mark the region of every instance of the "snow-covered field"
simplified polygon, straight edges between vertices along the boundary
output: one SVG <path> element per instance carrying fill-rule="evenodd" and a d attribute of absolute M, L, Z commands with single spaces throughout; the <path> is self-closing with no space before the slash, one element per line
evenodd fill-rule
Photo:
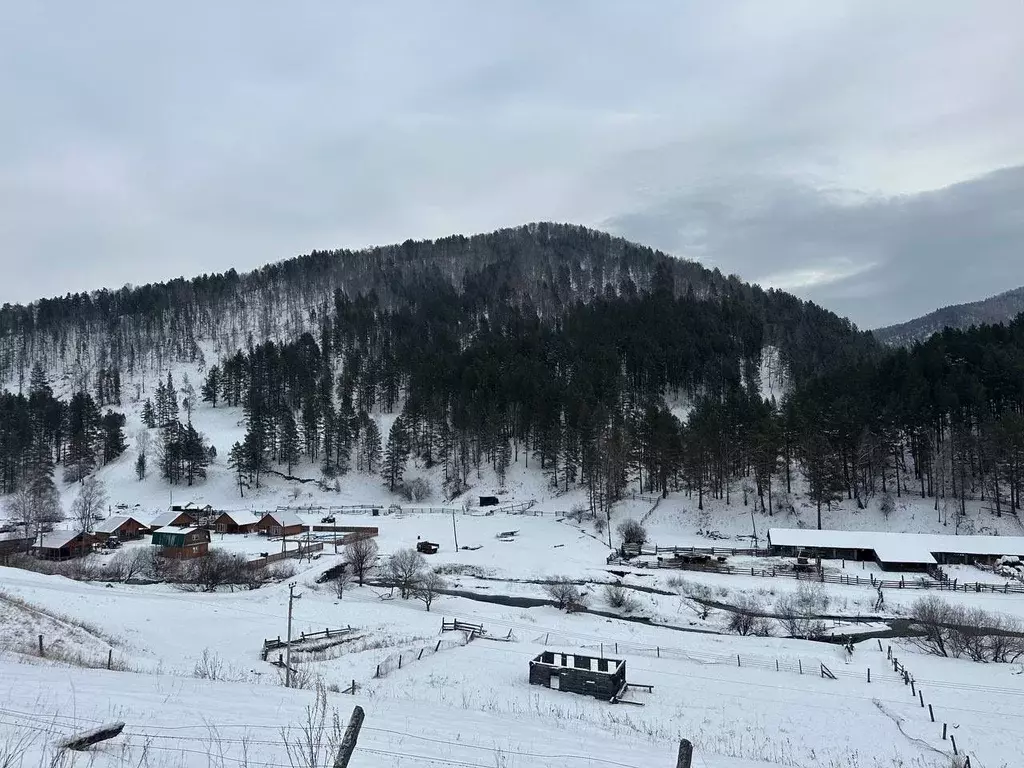
<path fill-rule="evenodd" d="M 418 766 L 672 765 L 679 738 L 689 738 L 697 748 L 696 766 L 748 768 L 771 765 L 857 767 L 950 766 L 951 740 L 942 741 L 942 722 L 977 766 L 1016 766 L 1024 739 L 1018 728 L 1024 693 L 1020 665 L 984 665 L 927 657 L 897 642 L 894 649 L 935 711 L 936 723 L 889 666 L 877 640 L 863 641 L 850 659 L 840 646 L 805 641 L 720 634 L 725 613 L 717 610 L 704 621 L 678 595 L 636 593 L 646 623 L 593 614 L 566 614 L 549 605 L 519 606 L 455 596 L 440 596 L 428 614 L 421 602 L 386 599 L 383 587 L 350 587 L 340 600 L 329 585 L 315 585 L 315 576 L 338 560 L 328 548 L 320 559 L 299 564 L 293 633 L 353 627 L 343 643 L 293 653 L 304 685 L 326 685 L 329 705 L 346 718 L 354 703 L 364 707 L 367 718 L 354 766 Z M 0 725 L 11 744 L 17 732 L 36 739 L 21 765 L 37 764 L 46 746 L 59 736 L 117 719 L 127 723 L 125 734 L 82 758 L 112 764 L 188 765 L 289 765 L 281 731 L 300 728 L 315 692 L 282 688 L 280 669 L 261 659 L 262 640 L 286 634 L 288 585 L 277 583 L 252 592 L 186 593 L 169 586 L 84 583 L 12 569 L 0 569 L 0 613 L 7 650 L 0 658 Z M 454 551 L 450 516 L 421 515 L 375 517 L 382 556 L 415 543 L 417 535 L 443 545 L 429 562 L 447 572 L 450 586 L 484 599 L 547 598 L 541 581 L 556 574 L 590 582 L 611 581 L 604 545 L 568 523 L 549 516 L 457 515 L 459 544 L 481 549 Z M 655 686 L 653 692 L 631 691 L 629 697 L 644 706 L 611 703 L 528 685 L 528 661 L 545 649 L 625 658 L 628 680 Z M 791 580 L 685 573 L 686 580 L 704 582 L 721 601 L 760 591 L 766 601 L 798 586 Z M 861 614 L 875 597 L 872 589 L 831 585 L 830 610 Z M 440 633 L 442 616 L 482 624 L 492 637 L 466 642 L 460 633 Z M 625 577 L 624 583 L 670 592 L 671 572 L 638 570 Z M 1021 596 L 967 595 L 992 610 L 1023 613 Z M 80 654 L 72 663 L 38 658 L 34 646 L 40 633 L 48 650 L 58 642 Z M 590 585 L 592 608 L 612 614 L 598 587 Z M 266 545 L 259 537 L 233 537 L 241 551 Z M 338 523 L 367 524 L 371 518 L 353 514 Z M 519 531 L 511 541 L 498 540 L 497 533 Z M 104 669 L 109 650 L 115 671 Z M 838 679 L 822 677 L 822 664 Z M 357 693 L 340 693 L 356 681 Z"/>

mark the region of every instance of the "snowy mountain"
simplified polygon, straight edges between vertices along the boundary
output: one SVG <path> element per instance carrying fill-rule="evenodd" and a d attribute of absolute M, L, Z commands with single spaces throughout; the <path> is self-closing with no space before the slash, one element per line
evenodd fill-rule
<path fill-rule="evenodd" d="M 1024 311 L 1024 286 L 978 301 L 945 307 L 918 318 L 902 323 L 877 329 L 872 332 L 876 339 L 886 344 L 906 346 L 918 341 L 923 341 L 933 334 L 947 328 L 966 329 L 973 325 L 1006 323 Z"/>

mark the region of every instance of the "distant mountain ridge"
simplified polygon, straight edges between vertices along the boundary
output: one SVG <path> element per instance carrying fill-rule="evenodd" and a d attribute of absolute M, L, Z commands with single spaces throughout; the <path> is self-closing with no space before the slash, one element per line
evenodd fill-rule
<path fill-rule="evenodd" d="M 1024 311 L 1024 286 L 978 301 L 944 307 L 920 317 L 906 322 L 877 329 L 872 332 L 878 341 L 893 346 L 906 346 L 924 340 L 947 327 L 963 330 L 975 325 L 1005 323 Z"/>

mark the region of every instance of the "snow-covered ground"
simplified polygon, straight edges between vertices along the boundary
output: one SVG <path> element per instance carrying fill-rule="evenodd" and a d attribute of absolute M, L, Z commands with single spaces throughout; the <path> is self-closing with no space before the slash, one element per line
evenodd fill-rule
<path fill-rule="evenodd" d="M 314 577 L 338 560 L 328 547 L 321 559 L 299 563 L 293 633 L 353 627 L 343 643 L 293 653 L 303 682 L 320 679 L 343 718 L 355 703 L 366 709 L 365 736 L 360 738 L 359 765 L 671 766 L 679 737 L 697 745 L 698 766 L 748 768 L 768 765 L 857 767 L 948 766 L 953 742 L 941 740 L 943 722 L 977 766 L 1015 766 L 1024 738 L 1016 727 L 1022 695 L 1020 665 L 984 665 L 927 657 L 898 642 L 893 646 L 936 714 L 936 724 L 890 667 L 876 640 L 861 642 L 851 659 L 840 646 L 805 641 L 720 634 L 726 613 L 716 610 L 703 621 L 681 596 L 637 591 L 638 613 L 652 624 L 594 614 L 566 614 L 548 605 L 519 606 L 481 600 L 547 597 L 540 581 L 558 574 L 590 583 L 592 608 L 613 614 L 595 583 L 615 579 L 604 562 L 608 547 L 556 516 L 456 515 L 460 545 L 481 549 L 454 550 L 450 515 L 422 514 L 399 517 L 346 516 L 339 524 L 376 524 L 382 556 L 415 543 L 417 536 L 443 545 L 429 562 L 447 573 L 448 585 L 477 597 L 440 596 L 428 614 L 421 602 L 387 599 L 381 586 L 349 587 L 342 599 Z M 251 764 L 289 765 L 279 730 L 299 727 L 314 693 L 282 689 L 280 669 L 261 659 L 262 640 L 286 634 L 288 585 L 272 584 L 255 591 L 188 594 L 169 586 L 84 583 L 12 569 L 0 569 L 0 590 L 23 604 L 0 601 L 7 651 L 0 658 L 0 728 L 37 734 L 34 756 L 58 735 L 117 719 L 127 722 L 126 734 L 97 752 L 101 765 L 137 762 L 148 743 L 150 764 L 200 765 L 223 753 L 226 766 L 244 758 Z M 630 691 L 630 698 L 644 706 L 610 703 L 528 685 L 528 661 L 545 649 L 624 657 L 629 681 L 654 685 L 654 692 Z M 792 580 L 684 573 L 685 580 L 707 584 L 713 597 L 727 603 L 741 594 L 760 594 L 767 604 L 798 584 Z M 872 589 L 829 585 L 830 612 L 868 613 L 875 596 Z M 38 634 L 76 650 L 92 670 L 37 657 L 33 649 Z M 624 583 L 671 593 L 671 572 L 628 569 Z M 466 642 L 459 632 L 440 634 L 442 616 L 482 624 L 493 638 Z M 957 595 L 992 610 L 1024 614 L 1021 596 Z M 259 537 L 214 537 L 214 545 L 249 550 L 267 543 Z M 919 596 L 908 592 L 889 599 L 892 610 Z M 519 532 L 508 542 L 495 537 L 512 529 Z M 356 681 L 356 696 L 339 693 Z M 103 669 L 110 650 L 115 672 Z M 822 677 L 822 664 L 838 679 Z"/>
<path fill-rule="evenodd" d="M 427 478 L 435 493 L 426 503 L 458 509 L 451 514 L 339 514 L 338 525 L 377 525 L 382 558 L 425 538 L 441 546 L 430 559 L 459 595 L 441 595 L 428 613 L 422 602 L 401 600 L 380 586 L 349 587 L 341 599 L 315 576 L 340 561 L 328 539 L 321 557 L 295 563 L 294 634 L 352 627 L 342 642 L 304 646 L 293 654 L 303 685 L 320 681 L 344 720 L 355 703 L 367 711 L 354 766 L 672 766 L 680 737 L 697 745 L 697 768 L 762 768 L 772 765 L 842 768 L 948 768 L 953 742 L 941 739 L 943 722 L 976 767 L 1019 766 L 1024 739 L 1018 724 L 1024 684 L 1021 665 L 983 665 L 922 655 L 902 641 L 886 641 L 914 675 L 937 721 L 894 673 L 876 639 L 861 642 L 851 659 L 840 646 L 774 637 L 726 635 L 727 611 L 702 609 L 688 594 L 726 603 L 753 596 L 767 608 L 801 586 L 793 579 L 656 570 L 606 565 L 608 534 L 591 521 L 573 522 L 563 514 L 584 501 L 583 491 L 555 494 L 522 451 L 502 488 L 486 465 L 459 499 L 441 499 L 439 471 L 410 467 L 408 475 Z M 0 567 L 0 768 L 38 766 L 57 736 L 119 718 L 127 723 L 125 734 L 79 759 L 100 765 L 179 766 L 291 765 L 280 731 L 301 727 L 314 692 L 282 688 L 280 668 L 261 658 L 262 641 L 287 634 L 288 584 L 278 583 L 253 591 L 186 593 L 171 586 L 87 583 Z M 242 411 L 200 404 L 192 420 L 218 450 L 206 481 L 171 489 L 154 474 L 140 483 L 134 473 L 141 404 L 156 382 L 126 384 L 129 451 L 99 472 L 115 505 L 147 520 L 174 502 L 234 509 L 400 503 L 376 478 L 352 472 L 339 480 L 337 492 L 268 476 L 264 487 L 240 497 L 225 457 L 243 434 Z M 815 527 L 816 511 L 801 494 L 798 478 L 793 495 L 796 512 L 767 516 L 735 486 L 729 503 L 674 494 L 663 500 L 629 498 L 616 506 L 612 526 L 629 517 L 642 520 L 658 545 L 742 547 L 764 543 L 768 527 Z M 654 685 L 653 692 L 630 691 L 637 706 L 610 703 L 528 685 L 528 661 L 545 649 L 623 657 L 630 681 Z M 930 501 L 905 493 L 888 519 L 873 500 L 863 511 L 847 500 L 823 512 L 824 528 L 952 533 Z M 901 615 L 923 592 L 889 590 L 883 610 L 875 611 L 876 591 L 869 586 L 825 585 L 829 613 L 839 616 Z M 566 614 L 549 605 L 544 582 L 559 575 L 579 581 L 596 613 Z M 942 593 L 941 598 L 1024 618 L 1024 595 Z M 462 514 L 462 502 L 477 495 L 500 495 L 502 502 L 536 500 L 529 515 Z M 998 519 L 970 503 L 967 527 L 975 533 L 1022 534 L 1020 523 L 1010 515 Z M 252 556 L 281 546 L 262 537 L 213 534 L 211 547 Z M 606 602 L 601 584 L 618 580 L 630 588 L 636 609 L 626 617 Z M 460 633 L 440 633 L 442 616 L 481 623 L 492 638 L 467 641 Z M 826 571 L 864 579 L 879 572 L 873 564 L 825 561 Z M 961 581 L 1005 582 L 988 571 L 958 566 L 948 573 Z M 4 747 L 16 743 L 18 733 L 33 741 L 19 761 L 5 762 Z M 865 631 L 885 624 L 836 620 L 829 632 Z M 736 568 L 771 569 L 768 559 L 733 557 Z M 778 394 L 784 381 L 762 370 L 762 386 Z M 302 464 L 292 474 L 315 479 L 318 468 Z M 68 508 L 78 488 L 64 485 L 63 502 Z M 203 370 L 186 370 L 198 391 Z M 377 415 L 385 437 L 393 416 Z M 302 513 L 306 523 L 318 523 L 322 512 Z M 43 636 L 45 658 L 38 656 L 38 636 Z M 150 547 L 148 538 L 124 547 Z M 355 681 L 357 693 L 340 693 Z M 837 679 L 821 676 L 823 664 Z"/>

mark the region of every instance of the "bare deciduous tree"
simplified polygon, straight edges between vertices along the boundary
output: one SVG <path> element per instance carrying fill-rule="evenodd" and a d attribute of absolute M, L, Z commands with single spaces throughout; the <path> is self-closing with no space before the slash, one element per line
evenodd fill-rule
<path fill-rule="evenodd" d="M 155 556 L 151 548 L 145 547 L 134 547 L 129 549 L 123 549 L 115 554 L 106 568 L 106 573 L 109 578 L 124 582 L 153 572 L 153 563 Z"/>
<path fill-rule="evenodd" d="M 332 581 L 336 594 L 339 599 L 343 599 L 344 592 L 354 579 L 354 573 L 348 568 L 344 568 Z"/>
<path fill-rule="evenodd" d="M 434 600 L 442 590 L 446 588 L 447 584 L 441 575 L 434 571 L 430 570 L 424 574 L 414 589 L 414 596 L 425 604 L 426 609 L 429 613 L 432 604 Z"/>
<path fill-rule="evenodd" d="M 741 636 L 755 635 L 760 636 L 768 636 L 772 634 L 772 624 L 770 619 L 761 615 L 764 611 L 764 606 L 756 597 L 749 595 L 740 595 L 735 603 L 734 610 L 730 612 L 727 624 L 730 630 Z"/>
<path fill-rule="evenodd" d="M 422 580 L 427 569 L 426 561 L 421 554 L 412 549 L 404 549 L 396 552 L 388 559 L 386 571 L 387 579 L 390 585 L 399 589 L 402 598 L 407 599 L 412 595 Z"/>
<path fill-rule="evenodd" d="M 94 475 L 91 475 L 84 480 L 78 495 L 72 504 L 71 511 L 76 523 L 77 530 L 83 533 L 89 533 L 93 528 L 95 520 L 99 517 L 108 499 L 105 487 L 102 481 Z"/>
<path fill-rule="evenodd" d="M 631 544 L 641 546 L 647 541 L 647 531 L 641 522 L 633 519 L 626 519 L 618 525 L 617 530 L 622 540 L 623 544 Z"/>
<path fill-rule="evenodd" d="M 344 561 L 352 571 L 353 576 L 357 579 L 359 586 L 363 586 L 366 577 L 375 564 L 378 553 L 377 543 L 372 539 L 366 538 L 357 540 L 348 544 L 344 548 Z"/>
<path fill-rule="evenodd" d="M 820 638 L 825 634 L 826 626 L 824 620 L 819 617 L 828 608 L 829 598 L 820 584 L 802 582 L 795 592 L 780 596 L 776 603 L 776 611 L 783 626 L 790 636 L 795 637 L 813 639 Z"/>

